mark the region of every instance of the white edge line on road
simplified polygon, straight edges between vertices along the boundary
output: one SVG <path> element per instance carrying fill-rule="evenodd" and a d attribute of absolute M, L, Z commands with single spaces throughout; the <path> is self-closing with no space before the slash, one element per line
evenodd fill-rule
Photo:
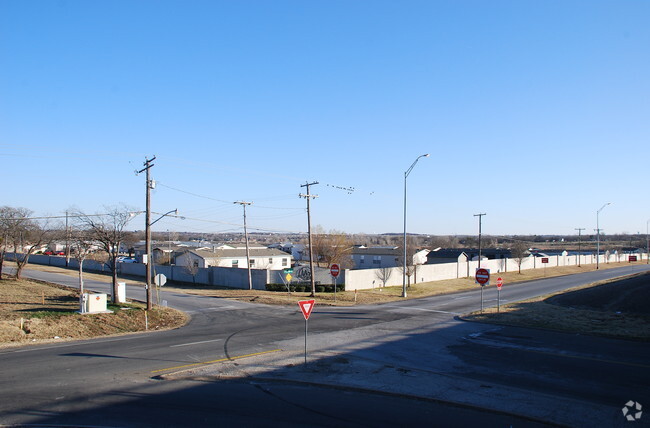
<path fill-rule="evenodd" d="M 13 348 L 0 348 L 0 355 L 29 352 L 61 348 L 84 345 L 89 344 L 90 341 L 105 343 L 137 339 L 147 332 L 141 332 L 144 334 L 137 333 L 129 334 L 127 337 L 112 339 L 98 337 L 66 342 L 50 346 L 39 346 L 36 344 L 32 345 L 37 347 L 30 347 L 27 349 L 23 348 L 19 349 Z"/>
<path fill-rule="evenodd" d="M 431 312 L 455 315 L 459 315 L 459 313 L 446 311 L 430 309 L 425 308 L 409 307 L 396 307 L 396 309 L 401 310 L 415 310 Z"/>
<path fill-rule="evenodd" d="M 189 346 L 199 344 L 209 343 L 214 342 L 220 341 L 223 339 L 216 339 L 212 340 L 209 340 L 196 342 L 181 344 L 174 345 L 168 346 L 171 348 L 178 347 Z"/>

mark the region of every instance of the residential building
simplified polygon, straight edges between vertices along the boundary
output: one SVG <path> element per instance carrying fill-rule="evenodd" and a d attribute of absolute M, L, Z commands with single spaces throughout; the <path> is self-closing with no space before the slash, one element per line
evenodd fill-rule
<path fill-rule="evenodd" d="M 246 262 L 247 258 L 246 249 L 242 247 L 231 247 L 229 248 L 215 249 L 211 251 L 201 250 L 191 250 L 187 249 L 175 257 L 175 264 L 179 266 L 192 266 L 200 268 L 205 268 L 214 266 L 221 267 L 247 268 Z M 249 249 L 250 259 L 250 267 L 256 269 L 263 269 L 278 270 L 290 268 L 292 264 L 292 260 L 291 255 L 276 249 L 270 249 L 263 247 L 254 247 Z"/>

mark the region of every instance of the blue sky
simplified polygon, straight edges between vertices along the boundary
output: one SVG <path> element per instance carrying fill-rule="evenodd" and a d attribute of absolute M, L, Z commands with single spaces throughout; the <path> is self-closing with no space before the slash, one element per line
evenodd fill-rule
<path fill-rule="evenodd" d="M 4 179 L 2 205 L 27 207 L 40 215 L 59 215 L 73 205 L 91 213 L 119 204 L 144 209 L 144 175 L 136 176 L 146 157 L 155 155 L 153 211 L 164 212 L 177 208 L 186 220 L 164 218 L 153 229 L 208 232 L 241 230 L 242 208 L 233 201 L 252 201 L 247 220 L 251 230 L 303 232 L 308 229 L 301 183 L 316 181 L 311 224 L 352 233 L 400 232 L 403 227 L 403 174 L 420 154 L 432 154 L 418 162 L 408 179 L 408 231 L 429 234 L 474 234 L 477 229 L 476 213 L 483 212 L 483 232 L 489 234 L 570 234 L 582 226 L 590 233 L 596 226 L 596 212 L 605 202 L 613 202 L 599 214 L 604 233 L 645 233 L 649 217 L 648 168 L 650 133 L 650 1 L 586 1 L 303 1 L 0 1 L 0 157 Z M 142 215 L 131 226 L 144 229 Z"/>

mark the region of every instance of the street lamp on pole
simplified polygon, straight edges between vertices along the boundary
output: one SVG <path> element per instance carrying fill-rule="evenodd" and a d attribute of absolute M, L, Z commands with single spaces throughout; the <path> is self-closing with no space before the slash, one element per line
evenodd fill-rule
<path fill-rule="evenodd" d="M 407 219 L 406 215 L 407 211 L 407 179 L 409 175 L 413 169 L 420 158 L 425 157 L 429 157 L 429 154 L 424 154 L 416 158 L 412 165 L 405 171 L 404 176 L 404 213 L 403 248 L 403 284 L 402 297 L 407 298 L 406 283 L 407 257 L 407 243 L 406 241 Z"/>
<path fill-rule="evenodd" d="M 609 202 L 605 204 L 598 210 L 597 211 L 597 230 L 596 228 L 597 234 L 597 246 L 596 265 L 596 269 L 599 269 L 599 262 L 600 242 L 600 236 L 599 217 L 599 213 L 607 206 L 611 204 L 611 202 Z"/>

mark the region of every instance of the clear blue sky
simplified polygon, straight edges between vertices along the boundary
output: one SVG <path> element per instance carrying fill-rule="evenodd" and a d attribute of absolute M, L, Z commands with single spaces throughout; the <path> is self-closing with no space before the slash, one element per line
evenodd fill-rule
<path fill-rule="evenodd" d="M 419 155 L 430 152 L 431 157 L 420 160 L 408 179 L 408 231 L 429 234 L 474 234 L 477 229 L 476 213 L 485 213 L 482 230 L 488 234 L 570 234 L 582 226 L 591 234 L 596 225 L 596 212 L 605 202 L 613 203 L 599 214 L 604 233 L 645 233 L 650 207 L 648 194 L 650 142 L 650 6 L 648 0 L 474 1 L 302 1 L 52 1 L 0 0 L 0 158 L 2 162 L 2 205 L 27 207 L 40 215 L 59 215 L 72 205 L 90 213 L 121 203 L 144 209 L 144 175 L 136 176 L 146 157 L 158 156 L 151 173 L 159 184 L 153 194 L 153 211 L 164 212 L 177 208 L 188 220 L 162 219 L 153 229 L 208 232 L 241 230 L 242 208 L 232 201 L 252 201 L 247 220 L 251 229 L 306 232 L 305 200 L 298 197 L 306 180 L 320 182 L 311 191 L 320 196 L 312 202 L 312 224 L 353 233 L 402 232 L 404 173 Z M 139 216 L 131 227 L 144 229 L 144 216 Z"/>

